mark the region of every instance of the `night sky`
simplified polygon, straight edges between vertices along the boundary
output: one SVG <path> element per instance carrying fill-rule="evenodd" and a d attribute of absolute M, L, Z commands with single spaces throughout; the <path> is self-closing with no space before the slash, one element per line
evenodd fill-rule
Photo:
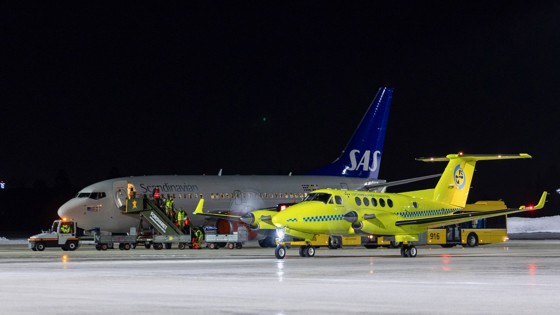
<path fill-rule="evenodd" d="M 531 153 L 533 160 L 478 163 L 471 198 L 503 198 L 510 207 L 539 198 L 539 191 L 560 188 L 559 108 L 560 96 L 560 4 L 552 2 L 488 1 L 473 2 L 375 1 L 204 1 L 131 3 L 19 2 L 0 3 L 0 119 L 1 135 L 0 178 L 10 186 L 30 186 L 41 180 L 51 186 L 57 173 L 65 172 L 76 190 L 113 175 L 216 174 L 223 168 L 223 174 L 300 174 L 333 161 L 342 150 L 380 86 L 395 87 L 380 176 L 388 181 L 442 172 L 444 164 L 429 165 L 413 160 L 417 157 L 457 153 Z"/>

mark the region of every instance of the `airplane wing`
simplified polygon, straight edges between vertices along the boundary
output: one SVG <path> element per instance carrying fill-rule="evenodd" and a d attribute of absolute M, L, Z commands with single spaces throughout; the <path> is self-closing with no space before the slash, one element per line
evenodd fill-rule
<path fill-rule="evenodd" d="M 522 206 L 517 209 L 505 209 L 490 211 L 485 211 L 461 212 L 453 215 L 422 219 L 408 220 L 397 221 L 394 225 L 399 226 L 414 225 L 425 226 L 426 228 L 466 222 L 474 220 L 492 217 L 523 212 L 535 210 L 543 208 L 548 194 L 547 192 L 543 192 L 538 204 L 530 207 Z"/>
<path fill-rule="evenodd" d="M 195 215 L 200 215 L 208 217 L 219 218 L 221 218 L 231 220 L 238 220 L 242 217 L 239 215 L 233 215 L 229 214 L 225 211 L 223 211 L 227 213 L 217 212 L 219 211 L 213 212 L 203 212 L 204 200 L 205 199 L 201 199 L 194 212 L 192 213 Z"/>
<path fill-rule="evenodd" d="M 385 188 L 387 187 L 401 185 L 410 183 L 429 179 L 433 178 L 437 178 L 441 177 L 442 174 L 433 174 L 435 175 L 430 175 L 419 177 L 412 178 L 401 180 L 389 182 L 381 182 L 373 184 L 368 184 L 364 186 L 364 190 L 370 191 L 380 187 Z"/>

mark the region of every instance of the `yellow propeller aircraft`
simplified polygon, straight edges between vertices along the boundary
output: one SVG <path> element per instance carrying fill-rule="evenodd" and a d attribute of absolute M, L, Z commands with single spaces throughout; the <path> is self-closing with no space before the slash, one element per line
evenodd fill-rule
<path fill-rule="evenodd" d="M 476 161 L 532 158 L 530 155 L 522 153 L 511 155 L 474 155 L 452 154 L 439 158 L 422 158 L 417 160 L 428 162 L 449 161 L 447 166 L 435 188 L 423 190 L 398 193 L 390 193 L 332 189 L 320 189 L 309 194 L 302 202 L 280 211 L 260 210 L 244 215 L 241 219 L 255 228 L 269 229 L 276 228 L 279 239 L 274 253 L 279 260 L 286 256 L 286 245 L 290 242 L 283 242 L 283 236 L 287 235 L 309 242 L 300 248 L 299 252 L 301 257 L 311 257 L 315 255 L 315 248 L 309 244 L 319 235 L 346 236 L 360 234 L 394 237 L 396 242 L 402 242 L 401 257 L 417 257 L 417 250 L 413 243 L 419 241 L 419 234 L 426 232 L 428 228 L 471 221 L 479 219 L 516 213 L 543 208 L 548 193 L 544 192 L 537 206 L 522 206 L 517 209 L 498 208 L 482 211 L 474 211 L 465 208 Z"/>

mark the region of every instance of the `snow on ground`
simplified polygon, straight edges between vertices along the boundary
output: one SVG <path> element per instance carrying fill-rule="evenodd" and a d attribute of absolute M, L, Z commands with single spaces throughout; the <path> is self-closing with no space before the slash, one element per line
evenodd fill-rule
<path fill-rule="evenodd" d="M 508 218 L 508 234 L 525 233 L 536 233 L 541 232 L 556 233 L 560 233 L 560 215 L 556 216 L 545 217 L 531 218 L 522 218 L 516 217 Z"/>
<path fill-rule="evenodd" d="M 538 233 L 542 232 L 553 233 L 560 233 L 560 215 L 556 216 L 532 218 L 524 218 L 514 217 L 508 218 L 508 234 L 531 233 Z M 0 237 L 0 245 L 12 245 L 27 244 L 27 238 L 19 238 L 9 239 L 5 237 Z"/>

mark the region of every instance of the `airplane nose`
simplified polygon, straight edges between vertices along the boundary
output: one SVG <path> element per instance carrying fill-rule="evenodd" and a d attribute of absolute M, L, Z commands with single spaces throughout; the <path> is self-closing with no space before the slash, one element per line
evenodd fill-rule
<path fill-rule="evenodd" d="M 78 204 L 76 203 L 80 202 L 74 199 L 72 199 L 60 206 L 57 212 L 58 216 L 61 218 L 71 219 L 76 220 L 80 210 Z"/>

